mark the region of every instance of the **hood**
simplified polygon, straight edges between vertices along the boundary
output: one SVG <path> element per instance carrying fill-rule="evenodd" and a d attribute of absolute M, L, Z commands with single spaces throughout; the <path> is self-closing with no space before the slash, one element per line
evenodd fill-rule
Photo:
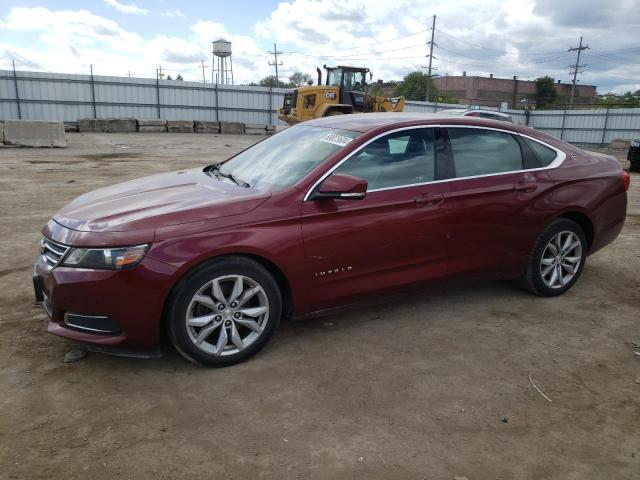
<path fill-rule="evenodd" d="M 211 177 L 200 169 L 196 169 L 150 176 L 93 191 L 79 197 L 61 209 L 54 217 L 55 222 L 73 230 L 97 232 L 114 232 L 147 229 L 170 225 L 207 220 L 245 213 L 255 209 L 268 198 L 270 194 L 238 186 L 222 179 Z"/>

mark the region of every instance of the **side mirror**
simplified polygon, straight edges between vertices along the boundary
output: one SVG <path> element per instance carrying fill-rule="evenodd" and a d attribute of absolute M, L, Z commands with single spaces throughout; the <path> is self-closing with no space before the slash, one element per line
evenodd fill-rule
<path fill-rule="evenodd" d="M 325 179 L 313 193 L 310 197 L 311 200 L 322 199 L 342 199 L 359 200 L 365 198 L 368 182 L 360 178 L 348 175 L 335 173 Z"/>

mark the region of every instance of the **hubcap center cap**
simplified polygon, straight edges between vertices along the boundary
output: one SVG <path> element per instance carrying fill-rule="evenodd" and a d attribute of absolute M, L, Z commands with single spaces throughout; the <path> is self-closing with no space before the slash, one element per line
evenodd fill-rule
<path fill-rule="evenodd" d="M 230 309 L 225 309 L 222 313 L 223 320 L 231 320 L 233 317 L 233 311 Z"/>

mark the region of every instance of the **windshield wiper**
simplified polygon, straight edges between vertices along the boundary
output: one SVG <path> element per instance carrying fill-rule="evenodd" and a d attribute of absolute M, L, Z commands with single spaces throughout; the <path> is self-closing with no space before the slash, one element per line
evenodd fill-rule
<path fill-rule="evenodd" d="M 213 173 L 218 180 L 221 176 L 229 179 L 237 185 L 245 188 L 249 188 L 250 184 L 244 181 L 239 179 L 230 173 L 220 171 L 221 164 L 216 164 L 205 168 L 205 172 L 210 175 Z"/>
<path fill-rule="evenodd" d="M 218 169 L 217 171 L 217 175 L 227 178 L 231 180 L 239 186 L 241 186 L 245 188 L 249 188 L 250 184 L 234 176 L 233 174 L 229 173 L 223 172 Z"/>

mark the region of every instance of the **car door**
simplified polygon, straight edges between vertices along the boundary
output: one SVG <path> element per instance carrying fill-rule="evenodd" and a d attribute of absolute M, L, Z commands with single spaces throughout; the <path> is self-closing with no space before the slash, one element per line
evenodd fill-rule
<path fill-rule="evenodd" d="M 412 128 L 384 135 L 368 143 L 341 163 L 333 172 L 363 178 L 369 182 L 365 198 L 361 200 L 331 199 L 306 200 L 302 206 L 302 229 L 305 252 L 305 269 L 312 287 L 307 289 L 308 301 L 318 308 L 331 307 L 341 299 L 385 288 L 445 274 L 447 227 L 444 220 L 443 207 L 447 191 L 447 183 L 438 183 L 439 168 L 444 142 L 436 128 Z"/>
<path fill-rule="evenodd" d="M 451 272 L 486 271 L 505 276 L 517 275 L 521 261 L 530 252 L 533 242 L 547 217 L 552 182 L 531 150 L 518 135 L 507 131 L 478 127 L 449 127 L 447 133 L 451 164 L 447 207 L 450 211 L 451 237 L 449 243 L 451 250 Z"/>

